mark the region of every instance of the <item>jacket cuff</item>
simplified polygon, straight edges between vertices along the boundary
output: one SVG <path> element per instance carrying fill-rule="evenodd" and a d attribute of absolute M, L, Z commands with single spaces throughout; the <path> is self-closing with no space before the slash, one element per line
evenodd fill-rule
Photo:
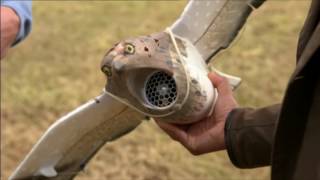
<path fill-rule="evenodd" d="M 244 108 L 240 108 L 234 109 L 228 114 L 225 125 L 225 142 L 227 151 L 230 159 L 232 163 L 236 166 L 240 168 L 252 168 L 264 166 L 269 165 L 271 161 L 271 148 L 273 143 L 273 139 L 276 121 L 277 121 L 279 112 L 281 105 L 274 105 L 260 109 Z"/>
<path fill-rule="evenodd" d="M 232 140 L 231 133 L 228 133 L 229 129 L 231 129 L 232 125 L 233 116 L 236 110 L 234 108 L 228 115 L 226 121 L 224 130 L 225 142 L 227 151 L 229 158 L 233 165 L 237 166 L 235 167 L 240 167 L 240 165 L 237 160 L 236 157 L 236 156 L 233 150 L 235 149 L 232 144 Z"/>

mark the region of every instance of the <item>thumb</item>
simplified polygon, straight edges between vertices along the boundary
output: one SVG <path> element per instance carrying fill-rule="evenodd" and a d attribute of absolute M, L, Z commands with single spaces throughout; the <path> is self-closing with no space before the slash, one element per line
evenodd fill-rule
<path fill-rule="evenodd" d="M 227 95 L 232 93 L 232 90 L 227 79 L 221 76 L 214 72 L 210 72 L 208 75 L 209 80 L 210 79 L 212 83 L 215 87 L 220 95 Z"/>

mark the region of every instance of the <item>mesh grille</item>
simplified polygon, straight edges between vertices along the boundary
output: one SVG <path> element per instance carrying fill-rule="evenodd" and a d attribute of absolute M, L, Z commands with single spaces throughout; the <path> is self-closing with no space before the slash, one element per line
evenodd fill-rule
<path fill-rule="evenodd" d="M 164 107 L 168 106 L 174 102 L 177 96 L 177 92 L 175 80 L 170 76 L 167 74 L 163 72 L 156 72 L 149 78 L 146 84 L 145 91 L 146 97 L 149 102 L 150 103 L 155 106 L 160 107 Z"/>

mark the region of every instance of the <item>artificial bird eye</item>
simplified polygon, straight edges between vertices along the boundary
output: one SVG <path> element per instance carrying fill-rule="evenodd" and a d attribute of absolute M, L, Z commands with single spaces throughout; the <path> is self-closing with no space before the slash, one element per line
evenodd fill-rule
<path fill-rule="evenodd" d="M 104 74 L 109 77 L 113 76 L 112 75 L 112 71 L 110 67 L 105 65 L 105 67 L 104 65 L 101 69 Z"/>
<path fill-rule="evenodd" d="M 125 47 L 125 51 L 124 49 L 125 53 L 129 54 L 133 54 L 135 52 L 135 48 L 134 45 L 130 44 L 126 44 Z"/>

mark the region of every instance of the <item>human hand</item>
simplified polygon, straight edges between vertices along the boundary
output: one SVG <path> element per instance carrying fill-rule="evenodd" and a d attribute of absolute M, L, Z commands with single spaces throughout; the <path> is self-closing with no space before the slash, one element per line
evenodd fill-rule
<path fill-rule="evenodd" d="M 209 73 L 208 76 L 212 83 L 217 88 L 218 94 L 218 98 L 213 112 L 211 116 L 192 124 L 188 125 L 179 125 L 156 121 L 160 128 L 164 130 L 172 139 L 178 141 L 194 155 L 198 155 L 215 151 L 224 150 L 226 147 L 224 138 L 224 128 L 226 119 L 230 111 L 238 106 L 235 100 L 230 86 L 227 80 L 220 76 L 215 73 Z"/>
<path fill-rule="evenodd" d="M 18 16 L 13 9 L 12 9 L 8 7 L 1 7 L 1 20 L 0 39 L 1 43 L 0 54 L 0 59 L 2 59 L 6 54 L 8 50 L 14 42 L 19 31 L 20 21 L 19 17 Z"/>

